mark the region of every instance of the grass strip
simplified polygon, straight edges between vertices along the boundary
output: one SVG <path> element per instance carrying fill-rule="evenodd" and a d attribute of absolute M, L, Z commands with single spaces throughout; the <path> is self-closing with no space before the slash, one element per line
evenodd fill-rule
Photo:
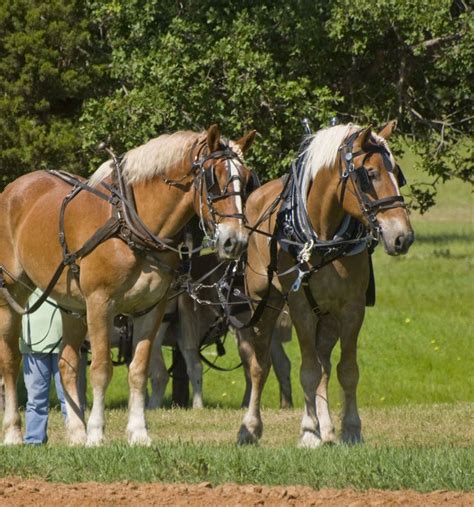
<path fill-rule="evenodd" d="M 238 448 L 232 445 L 219 445 L 161 442 L 149 448 L 135 448 L 116 443 L 99 448 L 71 448 L 61 445 L 53 445 L 45 447 L 4 447 L 0 449 L 0 475 L 4 477 L 13 476 L 66 483 L 88 481 L 108 482 L 128 480 L 142 482 L 181 482 L 196 483 L 208 481 L 215 485 L 230 482 L 250 484 L 282 485 L 295 484 L 306 485 L 317 489 L 325 487 L 364 490 L 372 488 L 389 490 L 408 489 L 424 492 L 442 489 L 460 491 L 473 491 L 474 448 L 462 448 L 449 446 L 435 447 L 399 447 L 341 446 L 325 447 L 315 450 L 296 449 L 287 447 L 268 449 L 258 447 Z"/>

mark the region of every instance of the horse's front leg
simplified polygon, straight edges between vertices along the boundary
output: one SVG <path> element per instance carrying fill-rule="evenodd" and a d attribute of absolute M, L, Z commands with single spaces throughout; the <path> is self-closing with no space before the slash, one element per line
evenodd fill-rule
<path fill-rule="evenodd" d="M 148 401 L 147 406 L 148 409 L 156 409 L 162 407 L 166 389 L 169 379 L 169 375 L 163 356 L 162 349 L 163 341 L 167 331 L 170 327 L 168 323 L 162 323 L 154 340 L 152 347 L 149 370 L 149 375 L 151 387 L 151 394 Z"/>
<path fill-rule="evenodd" d="M 330 315 L 323 315 L 318 323 L 317 334 L 317 352 L 322 368 L 322 375 L 316 393 L 316 405 L 321 437 L 323 443 L 335 443 L 337 439 L 329 408 L 328 387 L 331 370 L 331 354 L 339 335 L 339 325 L 337 320 Z"/>
<path fill-rule="evenodd" d="M 318 323 L 318 319 L 309 309 L 308 304 L 301 293 L 292 293 L 289 302 L 290 313 L 297 333 L 301 354 L 300 379 L 304 394 L 305 404 L 301 425 L 300 447 L 313 448 L 320 446 L 322 442 L 316 408 L 316 390 L 321 380 L 322 370 L 317 353 L 316 346 L 316 332 Z"/>
<path fill-rule="evenodd" d="M 87 299 L 87 312 L 88 334 L 91 346 L 91 355 L 90 378 L 93 396 L 93 403 L 87 426 L 87 446 L 94 446 L 99 445 L 103 442 L 105 421 L 104 413 L 105 409 L 105 393 L 112 377 L 112 365 L 109 336 L 111 336 L 113 327 L 114 311 L 109 299 L 106 294 L 91 294 Z"/>
<path fill-rule="evenodd" d="M 79 319 L 62 312 L 63 334 L 63 342 L 59 356 L 59 364 L 61 375 L 61 380 L 63 387 L 67 413 L 67 426 L 69 443 L 72 445 L 85 444 L 87 440 L 87 434 L 81 404 L 82 397 L 78 391 L 79 382 L 78 381 L 80 367 L 80 347 L 84 341 L 87 329 L 84 319 Z"/>
<path fill-rule="evenodd" d="M 20 355 L 18 341 L 21 325 L 21 317 L 8 307 L 5 301 L 0 299 L 0 376 L 3 376 L 5 399 L 3 424 L 4 434 L 4 445 L 22 444 L 21 423 L 20 415 L 18 410 L 17 383 L 20 361 Z"/>
<path fill-rule="evenodd" d="M 343 390 L 344 399 L 344 403 L 342 415 L 342 441 L 345 443 L 358 443 L 362 442 L 361 428 L 361 421 L 358 413 L 356 392 L 359 379 L 359 370 L 357 362 L 357 341 L 359 332 L 364 318 L 365 309 L 364 300 L 359 304 L 355 304 L 345 308 L 341 320 L 341 356 L 340 361 L 337 367 L 338 378 Z"/>
<path fill-rule="evenodd" d="M 260 408 L 262 392 L 271 367 L 271 356 L 270 349 L 272 332 L 276 322 L 278 314 L 276 311 L 267 307 L 263 313 L 262 317 L 253 328 L 239 330 L 239 345 L 241 357 L 245 358 L 244 361 L 249 367 L 251 381 L 252 385 L 249 405 L 238 433 L 237 444 L 252 444 L 257 442 L 261 437 L 263 430 Z"/>
<path fill-rule="evenodd" d="M 137 341 L 133 359 L 130 365 L 128 378 L 129 386 L 129 415 L 127 427 L 128 440 L 131 445 L 150 445 L 151 441 L 147 430 L 145 416 L 146 390 L 151 351 L 153 342 L 161 322 L 163 316 L 167 301 L 165 296 L 155 309 L 135 321 L 134 325 Z"/>

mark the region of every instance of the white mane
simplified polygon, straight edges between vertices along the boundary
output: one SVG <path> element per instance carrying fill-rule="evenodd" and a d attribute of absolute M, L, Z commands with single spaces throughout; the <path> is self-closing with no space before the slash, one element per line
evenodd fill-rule
<path fill-rule="evenodd" d="M 329 169 L 334 166 L 338 153 L 339 148 L 350 135 L 362 127 L 350 123 L 346 125 L 339 125 L 319 130 L 315 135 L 311 137 L 308 148 L 304 151 L 304 171 L 301 188 L 303 196 L 307 194 L 310 184 L 321 170 Z M 388 150 L 392 164 L 396 163 L 385 139 L 373 132 L 371 138 L 377 144 L 382 145 Z"/>
<path fill-rule="evenodd" d="M 133 183 L 150 179 L 159 174 L 163 174 L 166 170 L 181 161 L 192 144 L 200 134 L 188 131 L 179 131 L 170 135 L 165 134 L 151 140 L 144 144 L 125 153 L 123 159 L 122 168 L 124 179 L 126 183 Z M 94 173 L 89 180 L 90 185 L 95 186 L 110 175 L 112 170 L 112 161 L 108 160 L 101 165 Z"/>

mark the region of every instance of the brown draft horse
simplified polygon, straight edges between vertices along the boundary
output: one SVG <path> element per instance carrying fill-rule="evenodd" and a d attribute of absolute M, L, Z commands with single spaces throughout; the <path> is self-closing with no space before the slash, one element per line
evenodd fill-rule
<path fill-rule="evenodd" d="M 341 358 L 337 368 L 338 378 L 343 390 L 344 404 L 342 415 L 342 442 L 353 443 L 361 441 L 361 422 L 358 414 L 356 392 L 359 376 L 357 360 L 357 339 L 364 317 L 367 290 L 369 281 L 369 265 L 367 245 L 361 240 L 362 251 L 353 255 L 345 255 L 332 260 L 330 249 L 323 250 L 330 259 L 323 267 L 320 251 L 312 244 L 300 246 L 298 259 L 290 254 L 291 248 L 284 249 L 280 240 L 273 242 L 278 229 L 277 212 L 281 202 L 278 197 L 284 189 L 286 180 L 282 178 L 265 184 L 252 194 L 245 205 L 249 225 L 259 230 L 250 235 L 246 276 L 249 296 L 255 300 L 269 299 L 260 318 L 255 318 L 240 334 L 245 338 L 242 342 L 251 371 L 252 388 L 250 404 L 238 434 L 238 444 L 253 443 L 261 437 L 263 427 L 260 410 L 261 393 L 270 367 L 270 337 L 285 295 L 288 301 L 291 317 L 297 333 L 301 352 L 300 380 L 304 391 L 305 405 L 301 428 L 300 446 L 313 448 L 324 442 L 334 442 L 336 437 L 329 410 L 327 388 L 331 369 L 330 354 L 339 338 L 341 346 Z M 303 156 L 301 197 L 309 222 L 321 245 L 335 237 L 346 215 L 353 217 L 380 238 L 387 253 L 391 255 L 405 254 L 415 238 L 397 181 L 402 175 L 386 142 L 395 127 L 395 122 L 390 122 L 378 134 L 349 124 L 323 129 L 310 138 Z M 300 287 L 295 278 L 300 272 L 294 268 L 297 263 L 311 274 Z M 274 248 L 275 276 L 266 273 L 272 261 L 272 243 Z"/>
<path fill-rule="evenodd" d="M 67 265 L 50 296 L 66 311 L 62 311 L 64 336 L 60 356 L 60 369 L 66 397 L 68 438 L 71 444 L 99 445 L 103 440 L 105 392 L 112 374 L 109 338 L 116 314 L 136 315 L 135 328 L 140 339 L 129 372 L 129 416 L 127 430 L 130 444 L 150 444 L 144 416 L 145 392 L 150 350 L 165 308 L 168 290 L 179 263 L 178 251 L 167 249 L 144 252 L 132 249 L 122 238 L 111 237 L 76 262 L 81 269 L 77 277 Z M 214 225 L 217 252 L 221 258 L 232 259 L 239 256 L 248 242 L 243 220 L 243 188 L 252 175 L 242 162 L 243 154 L 253 142 L 255 130 L 235 142 L 223 143 L 218 126 L 214 125 L 202 133 L 183 131 L 159 137 L 125 154 L 122 165 L 123 180 L 136 204 L 137 214 L 154 238 L 175 238 L 194 214 L 200 216 L 202 225 Z M 37 286 L 44 291 L 58 265 L 64 260 L 58 234 L 60 207 L 71 186 L 48 172 L 40 171 L 24 175 L 9 185 L 0 196 L 0 263 L 2 267 L 4 288 L 21 305 L 25 305 L 30 294 Z M 5 445 L 22 443 L 21 423 L 17 405 L 16 382 L 20 360 L 18 346 L 21 318 L 1 296 L 0 301 L 0 374 L 4 377 L 6 396 L 3 428 Z M 81 191 L 68 205 L 64 218 L 64 232 L 70 251 L 78 250 L 112 215 L 112 205 L 88 191 Z M 76 380 L 80 346 L 87 330 L 91 341 L 92 357 L 90 376 L 93 393 L 93 404 L 86 430 L 83 416 L 80 412 Z M 109 160 L 99 168 L 89 182 L 107 195 L 113 169 Z M 87 314 L 87 319 L 74 318 L 69 311 Z"/>

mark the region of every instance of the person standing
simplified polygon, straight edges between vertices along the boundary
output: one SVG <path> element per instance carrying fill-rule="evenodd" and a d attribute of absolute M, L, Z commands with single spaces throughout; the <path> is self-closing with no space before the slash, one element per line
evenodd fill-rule
<path fill-rule="evenodd" d="M 20 349 L 23 359 L 24 380 L 27 394 L 26 417 L 25 415 L 26 429 L 24 440 L 24 444 L 46 444 L 48 439 L 47 430 L 48 425 L 49 397 L 51 379 L 54 378 L 57 396 L 60 402 L 63 418 L 67 417 L 63 391 L 58 364 L 58 354 L 62 336 L 62 322 L 59 308 L 48 303 L 48 299 L 40 308 L 31 314 L 27 314 L 23 317 L 22 334 L 20 342 Z M 32 295 L 28 301 L 28 307 L 32 306 L 41 296 L 41 292 L 37 290 Z"/>

